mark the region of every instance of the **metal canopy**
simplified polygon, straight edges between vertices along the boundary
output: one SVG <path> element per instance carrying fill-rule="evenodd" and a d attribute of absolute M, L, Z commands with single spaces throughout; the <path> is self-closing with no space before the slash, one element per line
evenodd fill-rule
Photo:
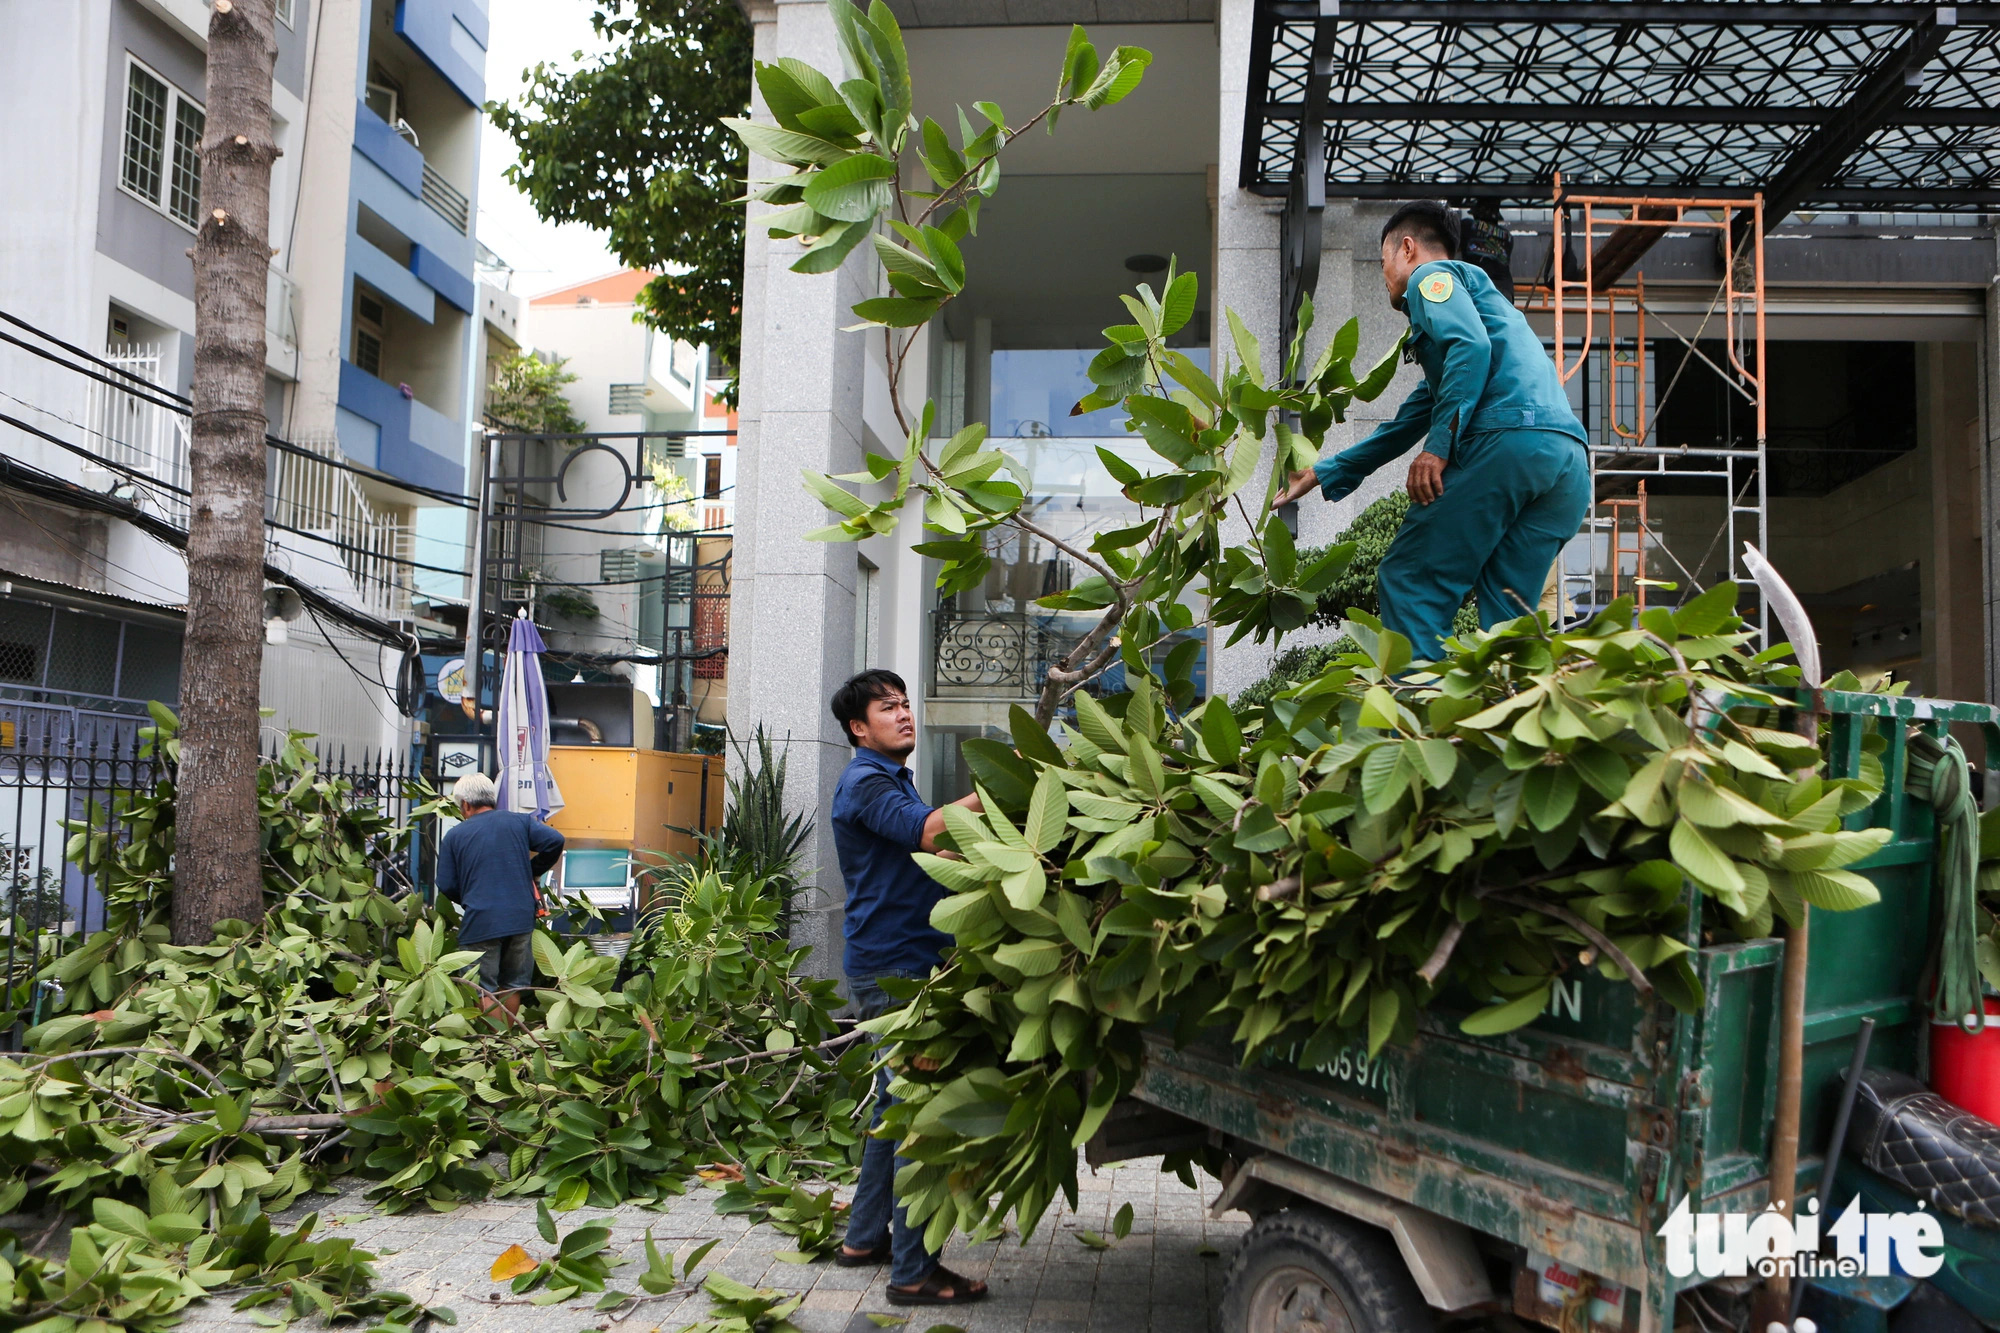
<path fill-rule="evenodd" d="M 1352 197 L 1546 200 L 1556 172 L 1569 187 L 1628 195 L 1767 196 L 1767 226 L 1801 206 L 1895 209 L 2000 207 L 2000 3 L 1922 4 L 1899 0 L 1817 3 L 1800 0 L 1258 0 L 1252 39 L 1241 186 L 1278 197 L 1293 191 L 1297 158 L 1324 158 L 1325 194 Z"/>

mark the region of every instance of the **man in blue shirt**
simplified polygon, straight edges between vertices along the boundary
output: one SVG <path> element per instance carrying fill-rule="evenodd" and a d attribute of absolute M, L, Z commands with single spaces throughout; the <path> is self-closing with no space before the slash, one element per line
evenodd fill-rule
<path fill-rule="evenodd" d="M 520 992 L 532 987 L 534 966 L 530 944 L 538 907 L 533 880 L 554 865 L 565 844 L 563 835 L 527 813 L 496 810 L 497 791 L 491 778 L 476 773 L 460 778 L 452 790 L 465 817 L 441 839 L 437 865 L 438 891 L 464 909 L 457 939 L 461 949 L 481 949 L 483 957 L 466 975 L 482 989 L 482 1009 L 511 1021 L 520 1006 Z"/>
<path fill-rule="evenodd" d="M 1406 481 L 1412 504 L 1378 572 L 1381 620 L 1411 640 L 1417 660 L 1435 660 L 1468 591 L 1474 591 L 1483 628 L 1535 611 L 1560 547 L 1578 533 L 1592 497 L 1584 434 L 1542 341 L 1478 266 L 1456 261 L 1457 224 L 1443 205 L 1418 201 L 1398 208 L 1382 230 L 1383 273 L 1393 307 L 1408 313 L 1412 332 L 1409 352 L 1425 375 L 1393 419 L 1357 444 L 1292 476 L 1274 508 L 1319 488 L 1328 500 L 1345 499 L 1369 474 L 1422 441 Z"/>
<path fill-rule="evenodd" d="M 914 718 L 904 681 L 892 671 L 874 669 L 849 678 L 833 696 L 832 710 L 855 754 L 837 783 L 832 810 L 833 841 L 846 890 L 844 967 L 862 1019 L 876 1017 L 899 1004 L 880 985 L 881 978 L 924 979 L 935 969 L 953 939 L 930 925 L 930 909 L 948 894 L 914 863 L 913 851 L 936 852 L 945 826 L 944 810 L 928 806 L 917 794 L 906 760 L 915 747 Z M 986 1296 L 986 1284 L 952 1273 L 923 1244 L 922 1230 L 908 1224 L 905 1208 L 894 1201 L 894 1175 L 904 1162 L 889 1139 L 868 1140 L 838 1264 L 855 1267 L 891 1262 L 887 1299 L 898 1305 L 964 1304 Z M 884 1066 L 877 1074 L 875 1123 L 879 1124 L 889 1099 L 890 1072 Z M 981 809 L 976 794 L 956 802 L 972 811 Z M 918 1068 L 936 1068 L 918 1057 Z"/>

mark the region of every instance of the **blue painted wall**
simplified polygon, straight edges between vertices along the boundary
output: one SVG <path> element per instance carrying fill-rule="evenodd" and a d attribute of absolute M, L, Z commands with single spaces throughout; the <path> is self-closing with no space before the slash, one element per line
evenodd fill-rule
<path fill-rule="evenodd" d="M 339 408 L 343 410 L 342 427 L 350 425 L 345 414 L 351 414 L 358 435 L 361 423 L 372 423 L 378 429 L 374 466 L 392 477 L 431 488 L 459 492 L 463 484 L 462 426 L 403 394 L 401 390 L 344 361 L 340 367 Z M 347 446 L 347 432 L 343 428 L 342 445 Z"/>
<path fill-rule="evenodd" d="M 484 103 L 484 67 L 488 37 L 488 20 L 483 0 L 398 0 L 394 27 L 473 107 Z"/>

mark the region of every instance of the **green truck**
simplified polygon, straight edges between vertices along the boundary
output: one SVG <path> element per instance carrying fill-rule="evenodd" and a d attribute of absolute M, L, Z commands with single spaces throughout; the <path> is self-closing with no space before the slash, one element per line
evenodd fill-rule
<path fill-rule="evenodd" d="M 1224 1307 L 1228 1333 L 1330 1329 L 1367 1333 L 1425 1329 L 1445 1313 L 1500 1309 L 1579 1333 L 1656 1333 L 1677 1327 L 1676 1298 L 1695 1281 L 1670 1275 L 1659 1229 L 1683 1198 L 1693 1212 L 1757 1212 L 1767 1204 L 1778 1083 L 1781 938 L 1713 946 L 1690 937 L 1706 996 L 1701 1012 L 1686 1016 L 1588 968 L 1560 984 L 1538 1021 L 1498 1038 L 1467 1037 L 1446 1004 L 1426 1014 L 1416 1040 L 1370 1057 L 1359 1047 L 1313 1069 L 1273 1057 L 1247 1067 L 1226 1041 L 1177 1047 L 1164 1031 L 1151 1035 L 1145 1074 L 1087 1152 L 1094 1164 L 1206 1143 L 1223 1149 L 1230 1162 L 1215 1212 L 1243 1209 L 1256 1220 L 1232 1266 Z M 1890 827 L 1893 839 L 1859 869 L 1881 889 L 1881 903 L 1854 913 L 1813 913 L 1805 1008 L 1798 1186 L 1802 1196 L 1818 1182 L 1839 1088 L 1863 1019 L 1875 1020 L 1869 1066 L 1914 1071 L 1929 1009 L 1917 999 L 1932 929 L 1938 848 L 1931 805 L 1904 790 L 1909 734 L 1976 727 L 2000 747 L 2000 709 L 1917 698 L 1825 692 L 1817 700 L 1831 720 L 1831 774 L 1857 773 L 1867 732 L 1884 736 L 1885 794 L 1849 825 Z"/>

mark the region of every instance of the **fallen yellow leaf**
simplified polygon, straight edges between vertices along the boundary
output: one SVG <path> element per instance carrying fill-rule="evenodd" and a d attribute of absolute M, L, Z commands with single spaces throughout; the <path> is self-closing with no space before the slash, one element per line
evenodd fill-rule
<path fill-rule="evenodd" d="M 491 1280 L 497 1283 L 507 1281 L 536 1267 L 537 1262 L 528 1251 L 518 1244 L 510 1246 L 497 1257 L 490 1269 Z"/>

